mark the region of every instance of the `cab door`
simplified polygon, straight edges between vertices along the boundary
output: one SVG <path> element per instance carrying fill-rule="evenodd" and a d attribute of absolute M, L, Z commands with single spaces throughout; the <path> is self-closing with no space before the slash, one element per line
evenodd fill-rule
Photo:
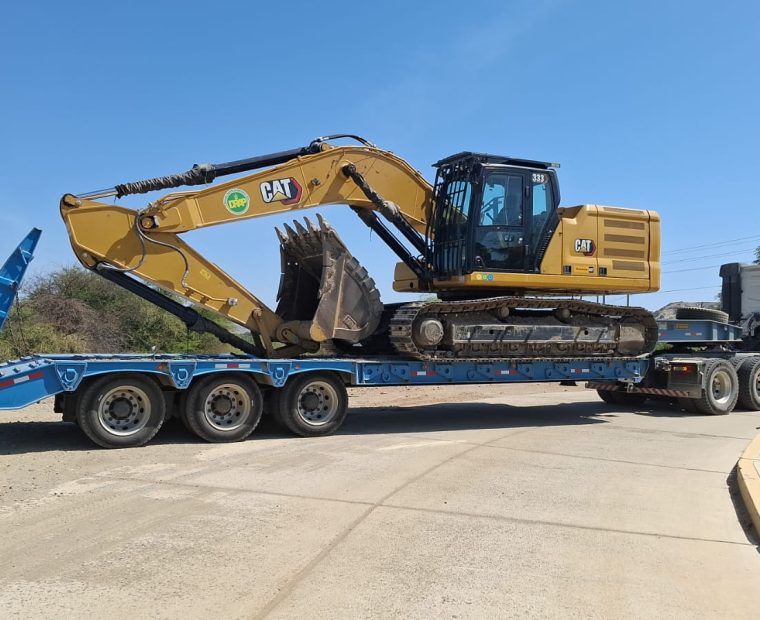
<path fill-rule="evenodd" d="M 476 222 L 473 247 L 473 266 L 475 271 L 525 271 L 532 268 L 531 262 L 530 244 L 532 213 L 528 199 L 530 192 L 530 178 L 527 172 L 512 169 L 502 170 L 491 170 L 486 172 L 481 185 L 480 204 Z"/>

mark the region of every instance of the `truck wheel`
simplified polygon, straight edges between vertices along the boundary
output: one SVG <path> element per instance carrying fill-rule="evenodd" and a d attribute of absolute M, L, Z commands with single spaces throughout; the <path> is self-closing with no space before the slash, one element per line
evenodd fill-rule
<path fill-rule="evenodd" d="M 648 394 L 636 393 L 632 393 L 620 391 L 613 394 L 613 398 L 616 399 L 618 404 L 632 406 L 637 406 L 643 404 L 648 398 Z"/>
<path fill-rule="evenodd" d="M 739 392 L 739 383 L 736 371 L 730 363 L 722 359 L 713 359 L 705 361 L 704 374 L 704 385 L 701 398 L 695 399 L 695 406 L 700 413 L 712 415 L 725 415 L 732 411 L 737 401 Z"/>
<path fill-rule="evenodd" d="M 281 411 L 282 411 L 280 402 L 281 400 L 282 389 L 272 389 L 268 398 L 268 405 L 265 410 L 268 412 L 274 422 L 276 427 L 281 430 L 290 430 L 283 419 Z"/>
<path fill-rule="evenodd" d="M 676 309 L 676 319 L 691 320 L 710 320 L 722 323 L 727 323 L 729 317 L 727 313 L 720 310 L 697 307 L 682 307 Z"/>
<path fill-rule="evenodd" d="M 241 441 L 250 435 L 259 423 L 263 409 L 263 400 L 260 389 L 252 379 L 244 375 L 205 376 L 190 387 L 184 407 L 181 412 L 183 420 L 188 428 L 199 437 L 207 441 L 216 443 Z"/>
<path fill-rule="evenodd" d="M 599 396 L 605 403 L 612 404 L 618 404 L 616 400 L 615 401 L 615 396 L 618 392 L 611 390 L 604 390 L 596 389 Z"/>
<path fill-rule="evenodd" d="M 305 438 L 333 434 L 341 425 L 346 417 L 348 400 L 347 392 L 344 384 L 335 374 L 327 372 L 317 372 L 298 375 L 288 381 L 275 401 L 278 405 L 277 420 L 295 434 Z"/>
<path fill-rule="evenodd" d="M 151 379 L 136 374 L 126 373 L 119 376 L 108 375 L 94 381 L 85 388 L 78 400 L 76 419 L 78 426 L 95 443 L 106 448 L 131 447 L 142 446 L 155 436 L 165 419 L 165 402 L 159 386 Z"/>
<path fill-rule="evenodd" d="M 749 410 L 756 411 L 760 410 L 760 357 L 751 357 L 745 359 L 739 367 L 737 372 L 739 381 L 739 393 L 738 400 L 741 406 Z"/>
<path fill-rule="evenodd" d="M 597 390 L 600 397 L 605 402 L 610 404 L 634 406 L 643 404 L 647 399 L 649 395 L 638 393 L 630 393 L 619 390 Z"/>

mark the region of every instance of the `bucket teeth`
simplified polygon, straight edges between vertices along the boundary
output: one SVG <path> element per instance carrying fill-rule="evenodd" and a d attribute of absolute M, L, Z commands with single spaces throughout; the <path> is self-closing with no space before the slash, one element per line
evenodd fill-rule
<path fill-rule="evenodd" d="M 293 222 L 296 229 L 301 236 L 303 236 L 307 235 L 307 231 L 304 227 L 298 220 L 294 220 Z"/>
<path fill-rule="evenodd" d="M 283 224 L 283 225 L 288 236 L 288 241 L 290 242 L 294 242 L 298 236 L 296 232 L 286 223 Z"/>
<path fill-rule="evenodd" d="M 282 247 L 291 255 L 304 257 L 314 253 L 321 253 L 327 240 L 337 236 L 335 232 L 330 225 L 321 215 L 317 214 L 317 224 L 305 216 L 303 225 L 299 220 L 293 220 L 292 224 L 284 223 L 282 232 L 278 227 L 274 228 Z"/>
<path fill-rule="evenodd" d="M 304 218 L 307 227 L 309 231 L 312 235 L 318 235 L 319 231 L 312 221 L 307 217 Z"/>
<path fill-rule="evenodd" d="M 324 232 L 330 232 L 331 228 L 330 226 L 322 216 L 321 214 L 317 213 L 316 216 L 317 217 L 320 229 Z"/>

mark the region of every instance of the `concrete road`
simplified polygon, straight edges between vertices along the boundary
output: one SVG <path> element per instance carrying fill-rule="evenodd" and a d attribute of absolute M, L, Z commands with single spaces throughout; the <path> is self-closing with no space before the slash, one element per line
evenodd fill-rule
<path fill-rule="evenodd" d="M 760 413 L 739 412 L 723 417 L 686 416 L 670 408 L 648 405 L 632 411 L 618 411 L 581 388 L 533 385 L 508 387 L 384 388 L 360 391 L 340 436 L 296 440 L 267 425 L 245 443 L 225 445 L 200 444 L 173 421 L 147 448 L 116 451 L 94 450 L 73 425 L 56 423 L 49 404 L 0 415 L 0 607 L 3 617 L 293 618 L 440 617 L 452 618 L 555 617 L 611 618 L 672 617 L 758 618 L 760 614 L 760 554 L 736 494 L 731 473 L 740 452 L 760 430 Z"/>

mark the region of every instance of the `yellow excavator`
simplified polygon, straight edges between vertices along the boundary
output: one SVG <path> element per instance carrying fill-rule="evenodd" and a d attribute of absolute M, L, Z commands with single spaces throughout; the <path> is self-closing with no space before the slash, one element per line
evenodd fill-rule
<path fill-rule="evenodd" d="M 81 264 L 180 317 L 191 329 L 212 332 L 223 341 L 253 355 L 288 358 L 302 354 L 349 355 L 388 354 L 423 360 L 482 359 L 531 357 L 632 356 L 651 352 L 657 340 L 657 325 L 645 309 L 586 302 L 580 296 L 651 292 L 659 289 L 660 222 L 657 212 L 589 204 L 561 208 L 555 163 L 463 151 L 437 162 L 433 185 L 403 159 L 357 136 L 343 134 L 315 139 L 305 147 L 221 164 L 197 164 L 184 173 L 121 184 L 99 192 L 63 195 L 59 206 L 75 253 Z M 187 231 L 330 204 L 345 204 L 399 256 L 393 287 L 397 291 L 435 294 L 437 300 L 383 305 L 374 282 L 327 222 L 305 220 L 276 231 L 281 245 L 282 273 L 275 311 L 180 238 Z M 185 186 L 208 185 L 196 191 L 171 192 L 136 210 L 98 200 Z M 252 342 L 196 311 L 198 305 L 250 330 Z M 225 183 L 210 184 L 225 175 L 238 175 Z"/>

